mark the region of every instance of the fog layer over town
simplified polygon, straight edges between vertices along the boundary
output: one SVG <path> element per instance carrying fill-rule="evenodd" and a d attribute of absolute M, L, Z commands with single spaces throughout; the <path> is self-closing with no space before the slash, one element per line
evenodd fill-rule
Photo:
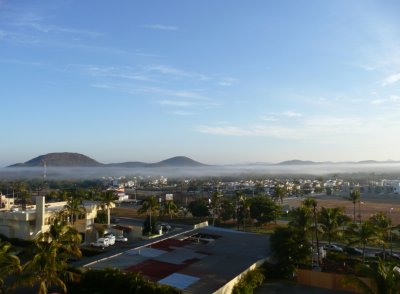
<path fill-rule="evenodd" d="M 291 165 L 254 164 L 248 165 L 221 165 L 198 167 L 170 167 L 132 168 L 110 167 L 47 167 L 46 172 L 47 179 L 91 179 L 106 176 L 114 176 L 112 177 L 137 175 L 146 176 L 154 176 L 163 175 L 171 178 L 194 177 L 238 176 L 243 175 L 324 175 L 343 173 L 349 174 L 354 173 L 376 173 L 395 174 L 400 173 L 400 163 L 351 164 L 339 163 L 334 164 Z M 44 167 L 14 167 L 12 168 L 0 168 L 0 177 L 3 179 L 26 179 L 39 178 L 43 177 L 44 171 Z"/>

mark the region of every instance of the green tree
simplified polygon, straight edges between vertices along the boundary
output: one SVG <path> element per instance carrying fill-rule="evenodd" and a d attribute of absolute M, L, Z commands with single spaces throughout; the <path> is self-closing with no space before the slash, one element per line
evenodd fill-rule
<path fill-rule="evenodd" d="M 164 203 L 163 212 L 163 214 L 171 216 L 170 217 L 171 220 L 175 214 L 176 215 L 177 214 L 179 209 L 178 208 L 174 202 L 173 200 L 169 200 Z"/>
<path fill-rule="evenodd" d="M 311 251 L 310 252 L 311 245 L 306 236 L 301 232 L 290 227 L 278 227 L 270 237 L 270 242 L 272 254 L 277 263 L 276 266 L 281 271 L 282 277 L 292 278 L 295 270 L 300 264 L 307 264 Z"/>
<path fill-rule="evenodd" d="M 280 200 L 280 201 L 282 205 L 284 197 L 286 197 L 287 191 L 286 187 L 285 187 L 281 185 L 275 185 L 274 192 L 274 196 L 275 198 Z"/>
<path fill-rule="evenodd" d="M 320 212 L 319 215 L 319 223 L 324 235 L 328 241 L 329 245 L 331 244 L 332 240 L 339 238 L 343 232 L 341 229 L 340 224 L 341 218 L 340 218 L 344 213 L 344 208 L 334 207 L 336 208 L 328 208 L 322 207 Z"/>
<path fill-rule="evenodd" d="M 355 223 L 356 221 L 356 204 L 360 202 L 361 194 L 359 190 L 359 189 L 356 188 L 351 191 L 349 195 L 349 199 L 353 204 L 353 219 Z"/>
<path fill-rule="evenodd" d="M 100 196 L 100 206 L 102 209 L 107 211 L 107 223 L 108 229 L 110 226 L 110 219 L 111 221 L 110 213 L 110 209 L 115 206 L 115 201 L 119 199 L 118 198 L 112 190 L 108 190 L 106 191 L 101 193 Z"/>
<path fill-rule="evenodd" d="M 248 198 L 244 195 L 242 191 L 237 191 L 236 195 L 237 207 L 237 211 L 236 215 L 237 221 L 237 227 L 239 231 L 240 225 L 241 223 L 243 226 L 243 231 L 245 231 L 246 222 L 250 217 L 250 203 Z"/>
<path fill-rule="evenodd" d="M 34 254 L 33 258 L 24 264 L 22 273 L 18 278 L 20 284 L 32 287 L 38 284 L 38 294 L 47 294 L 50 287 L 55 287 L 65 293 L 67 292 L 66 281 L 76 279 L 76 274 L 69 267 L 67 261 L 73 256 L 80 257 L 81 253 L 79 246 L 81 240 L 81 236 L 75 229 L 56 219 L 50 228 L 49 232 L 41 233 L 35 240 Z"/>
<path fill-rule="evenodd" d="M 378 238 L 378 242 L 382 247 L 384 253 L 385 255 L 386 249 L 386 245 L 389 241 L 390 243 L 389 236 L 391 233 L 392 223 L 390 218 L 385 214 L 381 212 L 378 213 L 369 218 L 370 223 L 371 222 L 372 226 L 374 226 L 377 233 Z"/>
<path fill-rule="evenodd" d="M 158 211 L 159 207 L 159 204 L 156 197 L 154 195 L 143 200 L 142 205 L 138 211 L 138 213 L 142 214 L 145 213 L 149 216 L 150 232 L 152 232 L 156 229 L 155 228 L 153 225 L 152 218 L 152 214 L 154 214 Z"/>
<path fill-rule="evenodd" d="M 82 273 L 79 283 L 72 283 L 69 285 L 70 293 L 79 294 L 89 294 L 94 293 L 98 294 L 117 293 L 135 294 L 139 293 L 154 294 L 177 294 L 182 292 L 175 288 L 169 286 L 158 284 L 146 279 L 139 273 L 126 272 L 116 269 L 107 268 L 102 270 L 89 270 Z"/>
<path fill-rule="evenodd" d="M 310 210 L 303 206 L 300 206 L 291 210 L 290 209 L 289 215 L 291 219 L 289 223 L 289 226 L 295 230 L 298 230 L 300 233 L 306 235 L 304 236 L 312 235 L 312 225 L 313 221 L 312 214 Z"/>
<path fill-rule="evenodd" d="M 211 201 L 210 206 L 211 206 L 213 221 L 213 227 L 215 224 L 215 220 L 220 217 L 221 203 L 223 195 L 219 192 L 215 192 L 212 194 Z"/>
<path fill-rule="evenodd" d="M 364 293 L 373 294 L 400 294 L 400 275 L 399 268 L 395 266 L 395 264 L 386 262 L 383 260 L 379 260 L 378 263 L 368 264 L 369 265 L 361 264 L 355 269 L 357 270 L 356 275 L 349 275 L 344 278 L 344 283 L 348 285 L 353 285 Z M 368 278 L 370 283 L 367 282 L 361 277 Z"/>
<path fill-rule="evenodd" d="M 317 201 L 313 198 L 306 198 L 303 202 L 302 204 L 305 208 L 310 210 L 312 213 L 313 218 L 314 222 L 314 231 L 317 248 L 318 262 L 318 266 L 320 262 L 319 238 L 318 233 L 318 229 L 317 214 L 318 216 L 317 207 Z"/>
<path fill-rule="evenodd" d="M 85 213 L 86 213 L 86 211 L 83 205 L 83 202 L 81 197 L 73 197 L 71 196 L 68 200 L 67 204 L 64 207 L 65 210 L 72 224 L 75 224 L 76 220 L 77 220 L 79 215 Z"/>
<path fill-rule="evenodd" d="M 233 203 L 230 199 L 223 199 L 221 205 L 221 213 L 220 211 L 221 218 L 223 221 L 227 221 L 231 219 L 235 216 L 235 207 Z"/>
<path fill-rule="evenodd" d="M 201 198 L 199 199 L 197 199 L 189 203 L 188 208 L 191 213 L 194 217 L 207 217 L 210 215 L 207 203 L 207 199 Z"/>
<path fill-rule="evenodd" d="M 376 227 L 371 223 L 372 222 L 368 220 L 360 224 L 354 223 L 349 226 L 347 230 L 347 234 L 349 237 L 349 245 L 359 244 L 362 248 L 362 257 L 363 263 L 365 260 L 365 249 L 367 244 L 372 243 L 377 243 L 379 242 L 379 238 L 377 234 Z"/>
<path fill-rule="evenodd" d="M 21 271 L 21 267 L 19 258 L 12 253 L 12 247 L 10 243 L 6 242 L 0 240 L 0 294 L 6 293 L 5 280 L 7 277 L 13 274 L 19 274 Z"/>
<path fill-rule="evenodd" d="M 251 218 L 256 219 L 259 224 L 267 223 L 272 221 L 276 221 L 280 214 L 282 207 L 268 197 L 262 196 L 257 196 L 250 199 L 249 198 L 250 214 Z"/>

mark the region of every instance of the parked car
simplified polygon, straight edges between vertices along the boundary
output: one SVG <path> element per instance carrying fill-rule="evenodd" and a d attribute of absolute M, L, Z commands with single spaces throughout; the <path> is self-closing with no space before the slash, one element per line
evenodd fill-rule
<path fill-rule="evenodd" d="M 104 237 L 109 239 L 109 245 L 114 245 L 116 240 L 116 238 L 112 233 L 108 233 L 104 235 Z"/>
<path fill-rule="evenodd" d="M 169 232 L 170 231 L 172 227 L 167 223 L 162 223 L 158 225 L 159 229 L 162 230 L 163 233 Z"/>
<path fill-rule="evenodd" d="M 344 248 L 344 252 L 345 252 L 350 255 L 362 255 L 362 250 L 358 248 L 354 247 L 346 247 Z"/>
<path fill-rule="evenodd" d="M 376 257 L 385 258 L 385 257 L 388 258 L 397 259 L 395 260 L 400 260 L 400 255 L 396 253 L 391 253 L 387 251 L 386 252 L 382 251 L 380 252 L 376 252 L 375 255 Z"/>
<path fill-rule="evenodd" d="M 91 247 L 95 247 L 103 249 L 106 247 L 103 242 L 94 241 L 96 242 L 91 242 L 90 245 Z"/>
<path fill-rule="evenodd" d="M 116 241 L 121 242 L 127 242 L 128 240 L 128 238 L 123 236 L 122 234 L 121 236 L 117 236 L 116 239 Z"/>
<path fill-rule="evenodd" d="M 327 244 L 323 246 L 324 249 L 328 251 L 343 252 L 343 248 L 335 244 Z"/>

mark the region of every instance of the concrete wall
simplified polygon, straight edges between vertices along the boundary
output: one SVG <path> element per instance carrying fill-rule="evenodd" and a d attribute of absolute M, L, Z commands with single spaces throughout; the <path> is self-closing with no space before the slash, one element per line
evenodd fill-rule
<path fill-rule="evenodd" d="M 300 284 L 309 286 L 329 289 L 337 291 L 347 291 L 353 293 L 364 293 L 351 285 L 344 285 L 343 280 L 345 277 L 345 275 L 332 273 L 321 272 L 299 269 L 297 272 L 297 282 Z M 369 283 L 368 279 L 363 279 L 364 282 Z"/>
<path fill-rule="evenodd" d="M 267 261 L 268 258 L 264 258 L 251 265 L 251 266 L 237 276 L 227 283 L 222 287 L 213 293 L 214 294 L 231 294 L 234 287 L 240 280 L 242 277 L 250 271 L 260 266 Z"/>

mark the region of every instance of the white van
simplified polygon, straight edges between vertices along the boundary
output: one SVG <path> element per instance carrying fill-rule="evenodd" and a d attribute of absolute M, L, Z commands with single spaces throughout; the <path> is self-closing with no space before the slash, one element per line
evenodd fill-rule
<path fill-rule="evenodd" d="M 96 241 L 99 243 L 103 244 L 105 246 L 103 247 L 108 247 L 110 244 L 110 239 L 108 238 L 100 238 Z"/>
<path fill-rule="evenodd" d="M 114 236 L 112 233 L 108 233 L 104 235 L 104 237 L 109 239 L 109 245 L 114 245 L 116 240 L 115 234 Z"/>

